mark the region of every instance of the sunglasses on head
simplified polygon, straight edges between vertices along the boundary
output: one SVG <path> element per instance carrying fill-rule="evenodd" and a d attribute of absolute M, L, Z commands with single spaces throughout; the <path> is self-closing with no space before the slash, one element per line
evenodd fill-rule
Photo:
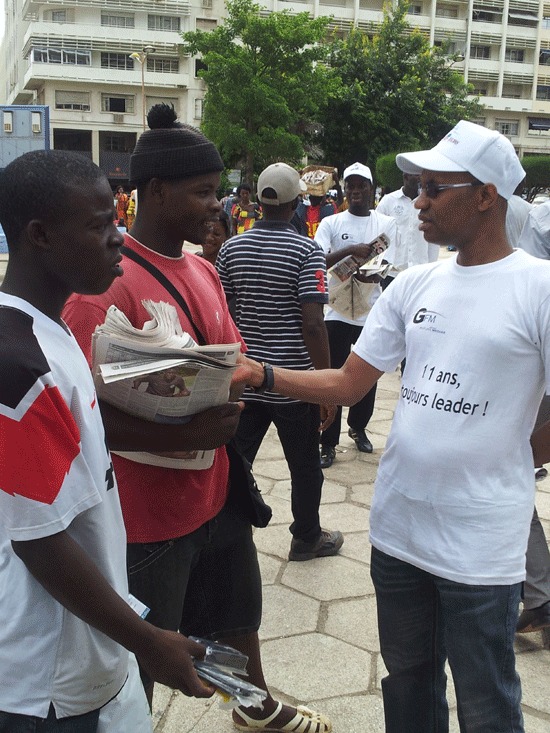
<path fill-rule="evenodd" d="M 433 181 L 429 181 L 425 184 L 418 183 L 418 191 L 419 195 L 424 191 L 426 196 L 431 199 L 436 199 L 440 192 L 449 189 L 451 189 L 484 185 L 482 182 L 470 182 L 451 184 L 438 184 Z"/>

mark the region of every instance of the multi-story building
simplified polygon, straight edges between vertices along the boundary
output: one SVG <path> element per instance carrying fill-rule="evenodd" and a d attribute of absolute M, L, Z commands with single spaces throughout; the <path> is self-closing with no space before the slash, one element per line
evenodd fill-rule
<path fill-rule="evenodd" d="M 215 17 L 212 0 L 46 0 L 6 0 L 6 30 L 0 53 L 0 104 L 41 104 L 50 106 L 52 148 L 75 150 L 91 156 L 115 183 L 127 181 L 129 156 L 144 125 L 144 111 L 159 101 L 172 102 L 181 120 L 200 125 L 204 84 L 196 75 L 201 61 L 181 55 L 181 31 L 215 27 L 223 9 L 222 0 L 213 0 L 219 7 Z"/>
<path fill-rule="evenodd" d="M 519 154 L 550 154 L 550 0 L 410 0 L 408 21 L 428 36 L 432 45 L 449 44 L 448 52 L 462 61 L 449 60 L 453 68 L 462 72 L 485 108 L 479 122 L 508 136 Z M 370 34 L 375 32 L 382 20 L 384 0 L 262 0 L 269 11 L 288 9 L 295 12 L 307 10 L 314 16 L 323 15 L 333 16 L 332 27 L 343 36 L 353 25 Z"/>
<path fill-rule="evenodd" d="M 173 103 L 181 120 L 200 125 L 204 84 L 196 77 L 202 61 L 181 55 L 181 31 L 214 28 L 223 16 L 224 0 L 6 0 L 6 33 L 0 52 L 0 104 L 48 104 L 51 112 L 52 147 L 78 150 L 91 156 L 108 174 L 114 183 L 126 181 L 129 155 L 143 126 L 144 110 L 160 100 Z M 550 153 L 550 0 L 411 0 L 408 18 L 412 25 L 420 28 L 434 45 L 449 42 L 449 52 L 454 54 L 453 68 L 462 71 L 485 106 L 481 123 L 509 135 L 519 154 Z M 313 16 L 330 15 L 335 32 L 345 35 L 353 25 L 371 34 L 381 25 L 384 0 L 259 0 L 266 13 L 285 9 L 294 13 L 307 11 Z"/>

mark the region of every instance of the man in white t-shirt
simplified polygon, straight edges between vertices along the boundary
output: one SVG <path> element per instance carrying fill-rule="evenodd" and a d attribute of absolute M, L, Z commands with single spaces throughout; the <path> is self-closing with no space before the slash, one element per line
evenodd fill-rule
<path fill-rule="evenodd" d="M 70 292 L 101 293 L 122 273 L 120 249 L 123 240 L 114 223 L 111 187 L 102 171 L 85 157 L 62 151 L 38 151 L 16 158 L 0 175 L 0 221 L 8 239 L 10 257 L 0 296 L 0 596 L 0 733 L 96 733 L 101 707 L 127 696 L 128 650 L 135 653 L 154 678 L 197 697 L 211 696 L 213 689 L 204 687 L 194 671 L 191 655 L 204 655 L 204 647 L 178 634 L 161 630 L 144 621 L 130 606 L 126 574 L 126 539 L 118 492 L 91 374 L 79 346 L 60 315 Z M 119 730 L 141 733 L 152 730 L 143 688 L 135 684 L 137 698 L 126 701 L 132 715 Z"/>
<path fill-rule="evenodd" d="M 361 163 L 354 163 L 344 171 L 344 192 L 349 205 L 348 210 L 321 220 L 314 240 L 320 244 L 326 256 L 327 269 L 352 253 L 364 258 L 370 251 L 369 244 L 381 234 L 386 234 L 392 247 L 396 237 L 396 225 L 393 219 L 371 209 L 372 193 L 372 177 L 370 169 Z M 351 319 L 329 306 L 325 317 L 330 347 L 331 367 L 338 368 L 344 364 L 352 346 L 360 335 L 367 313 Z M 372 454 L 373 446 L 366 434 L 366 428 L 373 413 L 376 393 L 376 385 L 349 410 L 347 421 L 349 429 L 348 434 L 353 438 L 359 451 Z M 335 458 L 335 450 L 340 438 L 342 409 L 339 405 L 333 424 L 321 434 L 321 467 L 326 468 L 331 466 Z M 378 284 L 370 297 L 372 305 L 382 290 Z M 329 294 L 337 282 L 332 276 L 329 281 Z"/>
<path fill-rule="evenodd" d="M 388 674 L 382 681 L 387 733 L 433 733 L 450 729 L 444 666 L 447 658 L 453 675 L 461 733 L 523 733 L 521 686 L 516 672 L 513 644 L 535 488 L 533 467 L 550 461 L 550 422 L 532 432 L 541 398 L 550 388 L 550 265 L 510 246 L 505 233 L 507 201 L 525 174 L 510 142 L 501 134 L 462 120 L 431 150 L 397 155 L 397 165 L 406 172 L 420 174 L 421 192 L 415 203 L 426 240 L 457 248 L 457 257 L 411 268 L 401 274 L 373 305 L 362 334 L 342 369 L 300 373 L 274 368 L 274 389 L 297 399 L 354 404 L 385 371 L 392 371 L 406 355 L 407 366 L 387 446 L 380 463 L 370 517 L 371 573 L 376 591 L 381 652 Z M 247 362 L 251 387 L 264 380 L 264 367 Z"/>

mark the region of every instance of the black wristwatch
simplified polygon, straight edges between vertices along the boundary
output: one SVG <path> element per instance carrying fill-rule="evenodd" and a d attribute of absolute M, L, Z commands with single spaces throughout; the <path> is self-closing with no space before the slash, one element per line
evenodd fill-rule
<path fill-rule="evenodd" d="M 264 372 L 264 378 L 260 386 L 253 388 L 254 392 L 261 394 L 267 391 L 272 391 L 274 386 L 274 376 L 273 367 L 269 364 L 265 362 L 261 362 Z"/>

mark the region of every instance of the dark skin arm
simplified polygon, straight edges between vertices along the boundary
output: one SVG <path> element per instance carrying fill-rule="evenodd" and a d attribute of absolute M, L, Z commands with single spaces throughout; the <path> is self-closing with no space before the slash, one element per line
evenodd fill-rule
<path fill-rule="evenodd" d="M 540 467 L 549 462 L 550 462 L 550 421 L 540 426 L 532 435 L 530 440 L 533 453 L 534 465 L 536 467 Z"/>
<path fill-rule="evenodd" d="M 352 352 L 341 369 L 328 369 L 317 371 L 302 371 L 274 368 L 274 392 L 307 402 L 319 404 L 346 405 L 350 406 L 357 403 L 374 385 L 383 373 Z M 239 369 L 235 373 L 234 381 L 244 381 L 252 387 L 260 386 L 264 378 L 264 371 L 260 363 L 241 356 Z"/>
<path fill-rule="evenodd" d="M 190 421 L 181 425 L 167 425 L 144 420 L 127 414 L 100 400 L 100 406 L 110 451 L 144 451 L 156 453 L 213 449 L 226 444 L 235 434 L 244 402 L 230 402 L 222 406 L 211 408 L 192 417 Z"/>
<path fill-rule="evenodd" d="M 362 243 L 347 246 L 347 247 L 326 254 L 326 260 L 327 268 L 331 267 L 339 261 L 350 255 L 355 255 L 360 260 L 368 261 L 374 254 L 374 246 L 371 244 Z"/>
<path fill-rule="evenodd" d="M 330 355 L 328 337 L 323 315 L 323 305 L 320 303 L 304 303 L 301 305 L 302 317 L 302 333 L 311 361 L 316 369 L 326 369 L 330 367 Z M 326 430 L 333 421 L 336 413 L 335 407 L 330 405 L 321 405 L 321 422 L 320 431 Z"/>
<path fill-rule="evenodd" d="M 149 675 L 155 680 L 172 688 L 181 690 L 186 695 L 198 697 L 209 697 L 214 690 L 203 685 L 193 668 L 192 655 L 201 658 L 204 654 L 204 647 L 177 633 L 159 629 L 140 618 L 114 590 L 78 543 L 73 540 L 67 532 L 63 531 L 51 536 L 35 540 L 20 542 L 12 541 L 13 550 L 40 584 L 62 605 L 86 623 L 100 631 L 135 654 Z"/>

